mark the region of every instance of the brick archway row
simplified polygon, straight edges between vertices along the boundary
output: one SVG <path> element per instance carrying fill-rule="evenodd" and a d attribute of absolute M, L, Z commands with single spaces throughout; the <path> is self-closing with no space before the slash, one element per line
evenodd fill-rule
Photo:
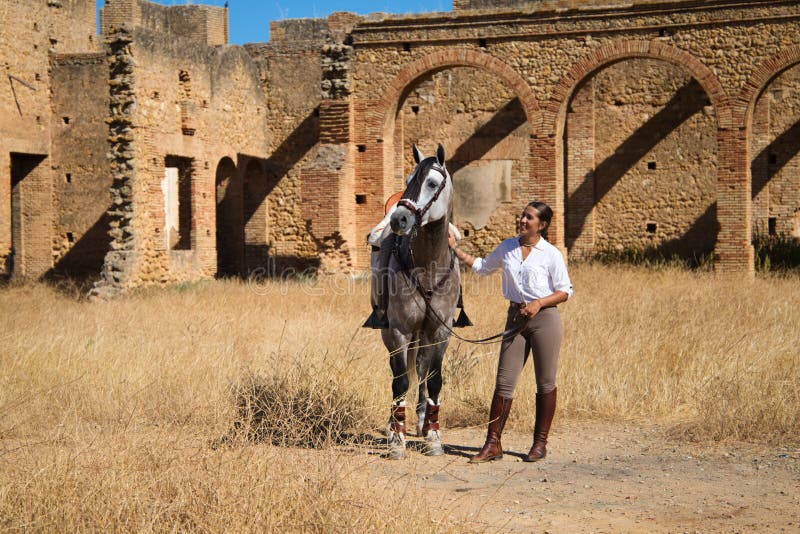
<path fill-rule="evenodd" d="M 383 131 L 387 132 L 393 121 L 401 96 L 411 83 L 425 74 L 434 71 L 454 67 L 473 67 L 483 69 L 497 76 L 506 82 L 508 86 L 519 98 L 529 122 L 535 124 L 539 119 L 538 103 L 530 87 L 517 71 L 504 62 L 489 54 L 472 49 L 462 48 L 454 48 L 434 52 L 416 60 L 405 67 L 398 73 L 384 92 L 384 96 L 380 102 L 378 112 L 383 119 L 382 124 Z"/>
<path fill-rule="evenodd" d="M 484 69 L 504 80 L 519 98 L 531 127 L 529 152 L 532 183 L 541 198 L 553 206 L 561 222 L 553 233 L 554 243 L 564 247 L 563 213 L 564 203 L 562 181 L 560 134 L 563 130 L 567 104 L 580 83 L 597 71 L 616 62 L 637 58 L 662 60 L 683 68 L 703 87 L 716 111 L 718 130 L 718 219 L 721 227 L 717 248 L 720 270 L 753 272 L 753 252 L 751 244 L 750 152 L 747 140 L 750 121 L 757 98 L 769 82 L 786 69 L 800 62 L 800 45 L 789 47 L 757 68 L 736 97 L 729 97 L 715 74 L 695 56 L 672 45 L 655 40 L 620 40 L 597 48 L 575 63 L 556 85 L 548 101 L 541 107 L 528 84 L 517 71 L 501 60 L 487 53 L 472 49 L 456 48 L 436 51 L 412 62 L 403 68 L 390 83 L 374 111 L 382 119 L 376 137 L 391 138 L 391 129 L 400 99 L 411 83 L 426 73 L 451 67 L 464 66 Z"/>

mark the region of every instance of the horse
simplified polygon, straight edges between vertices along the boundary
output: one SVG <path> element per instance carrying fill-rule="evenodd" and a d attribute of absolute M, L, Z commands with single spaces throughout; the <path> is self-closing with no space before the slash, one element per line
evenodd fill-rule
<path fill-rule="evenodd" d="M 445 151 L 440 143 L 435 156 L 426 158 L 417 147 L 413 146 L 415 169 L 407 178 L 405 190 L 390 218 L 391 233 L 380 245 L 393 247 L 387 271 L 389 287 L 387 316 L 389 326 L 381 330 L 382 340 L 390 355 L 389 363 L 393 374 L 392 385 L 393 398 L 388 435 L 389 459 L 403 459 L 406 451 L 405 398 L 409 387 L 408 362 L 415 357 L 419 388 L 417 411 L 417 435 L 424 438 L 423 453 L 431 457 L 443 454 L 439 422 L 440 393 L 442 386 L 442 363 L 452 330 L 460 286 L 459 262 L 448 245 L 448 233 L 453 201 L 453 183 L 445 165 Z"/>

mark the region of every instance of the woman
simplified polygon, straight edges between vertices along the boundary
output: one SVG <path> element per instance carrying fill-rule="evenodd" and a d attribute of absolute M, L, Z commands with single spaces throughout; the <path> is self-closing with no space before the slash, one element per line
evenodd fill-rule
<path fill-rule="evenodd" d="M 451 241 L 451 246 L 459 260 L 470 266 L 477 274 L 486 275 L 502 267 L 502 289 L 504 297 L 510 301 L 505 331 L 513 332 L 504 338 L 501 347 L 494 394 L 492 400 L 486 441 L 480 452 L 470 459 L 470 463 L 479 463 L 502 458 L 501 435 L 510 410 L 516 385 L 529 354 L 532 349 L 537 387 L 533 446 L 523 460 L 533 462 L 545 458 L 547 438 L 555 410 L 557 390 L 555 382 L 558 357 L 563 334 L 560 316 L 556 306 L 569 299 L 573 291 L 563 258 L 559 250 L 546 241 L 547 231 L 553 216 L 552 208 L 541 202 L 532 202 L 525 207 L 520 218 L 518 237 L 506 239 L 485 259 L 475 257 L 462 251 Z"/>

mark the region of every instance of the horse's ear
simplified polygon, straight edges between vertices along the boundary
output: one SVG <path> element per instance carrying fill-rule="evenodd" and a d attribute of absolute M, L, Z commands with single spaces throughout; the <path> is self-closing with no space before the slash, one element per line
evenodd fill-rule
<path fill-rule="evenodd" d="M 412 148 L 413 156 L 415 163 L 418 164 L 424 159 L 424 155 L 422 153 L 415 144 L 412 144 Z"/>
<path fill-rule="evenodd" d="M 436 155 L 439 165 L 444 166 L 445 164 L 445 152 L 443 146 L 440 144 L 438 144 L 437 152 Z"/>

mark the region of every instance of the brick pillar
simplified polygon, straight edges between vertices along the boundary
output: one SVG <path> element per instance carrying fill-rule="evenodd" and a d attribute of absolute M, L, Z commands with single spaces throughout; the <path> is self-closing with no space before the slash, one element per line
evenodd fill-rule
<path fill-rule="evenodd" d="M 749 174 L 750 155 L 746 129 L 718 129 L 718 155 L 719 165 L 717 185 L 717 215 L 720 226 L 720 231 L 715 251 L 717 256 L 716 265 L 717 271 L 723 273 L 741 273 L 751 277 L 754 275 L 754 266 L 753 249 L 751 242 L 751 222 L 752 216 L 750 172 Z"/>
<path fill-rule="evenodd" d="M 564 236 L 565 220 L 562 155 L 562 151 L 554 136 L 531 136 L 529 141 L 530 153 L 530 178 L 532 183 L 533 199 L 544 202 L 552 208 L 554 215 L 552 223 L 548 233 L 548 240 L 564 253 L 566 252 Z"/>
<path fill-rule="evenodd" d="M 564 150 L 566 162 L 565 235 L 565 243 L 572 258 L 583 258 L 591 255 L 594 249 L 595 239 L 594 217 L 595 209 L 595 178 L 594 174 L 595 162 L 595 129 L 593 91 L 593 79 L 589 81 L 577 90 L 569 105 L 565 129 Z"/>
<path fill-rule="evenodd" d="M 320 105 L 320 140 L 315 155 L 302 171 L 302 195 L 303 217 L 311 222 L 311 232 L 320 250 L 323 271 L 349 270 L 354 264 L 353 254 L 356 243 L 355 228 L 355 206 L 354 173 L 351 137 L 351 113 L 349 100 L 323 100 Z"/>
<path fill-rule="evenodd" d="M 751 163 L 752 193 L 752 220 L 754 229 L 763 234 L 767 234 L 770 202 L 769 201 L 769 155 L 767 149 L 770 143 L 770 110 L 769 97 L 762 96 L 756 104 L 753 115 L 751 129 L 751 148 L 754 158 Z"/>

